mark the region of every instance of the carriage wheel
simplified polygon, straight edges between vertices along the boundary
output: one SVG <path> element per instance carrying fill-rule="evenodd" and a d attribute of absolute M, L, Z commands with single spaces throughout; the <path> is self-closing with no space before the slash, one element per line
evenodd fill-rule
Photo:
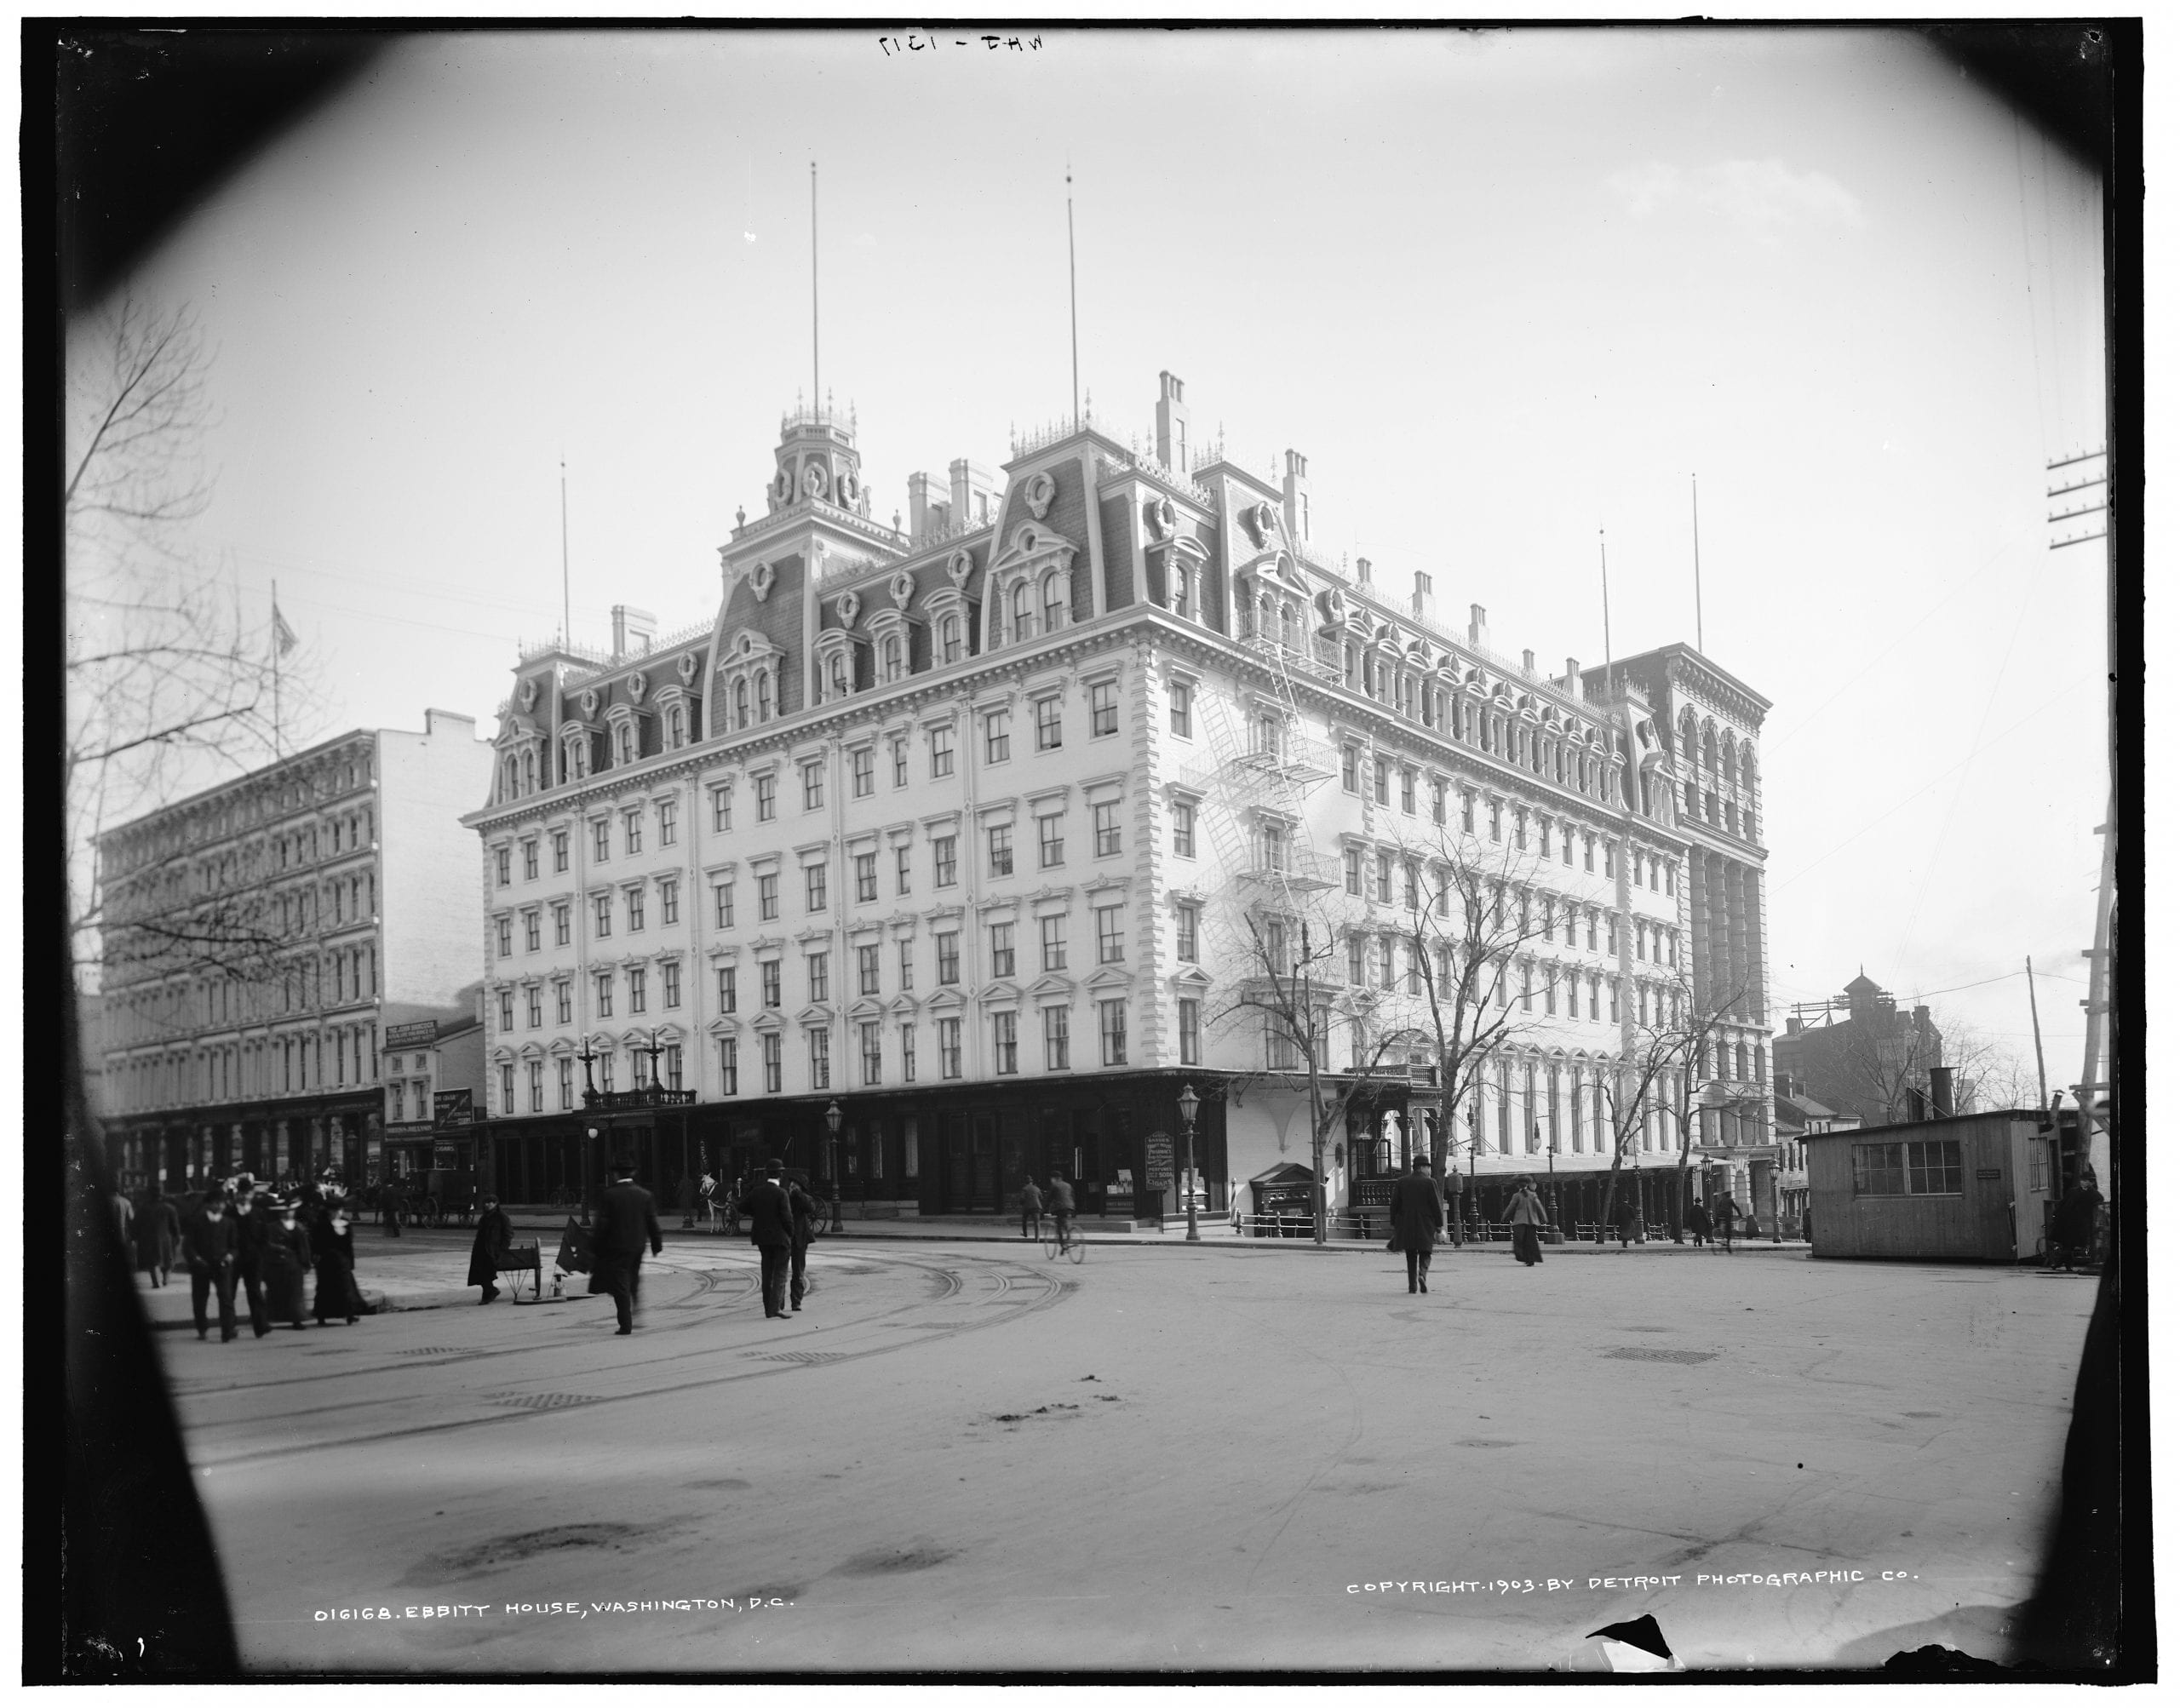
<path fill-rule="evenodd" d="M 444 1226 L 444 1219 L 438 1200 L 427 1195 L 417 1201 L 416 1207 L 415 1220 L 417 1225 Z"/>

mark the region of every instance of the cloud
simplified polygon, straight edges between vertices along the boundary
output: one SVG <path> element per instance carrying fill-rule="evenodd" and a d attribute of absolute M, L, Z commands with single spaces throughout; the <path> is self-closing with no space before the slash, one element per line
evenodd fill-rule
<path fill-rule="evenodd" d="M 1777 158 L 1724 161 L 1690 171 L 1655 160 L 1613 175 L 1607 186 L 1624 200 L 1630 215 L 1644 219 L 1664 209 L 1684 204 L 1728 220 L 1759 243 L 1776 243 L 1789 229 L 1816 225 L 1861 226 L 1862 215 L 1859 200 L 1836 180 L 1816 169 L 1797 175 Z"/>

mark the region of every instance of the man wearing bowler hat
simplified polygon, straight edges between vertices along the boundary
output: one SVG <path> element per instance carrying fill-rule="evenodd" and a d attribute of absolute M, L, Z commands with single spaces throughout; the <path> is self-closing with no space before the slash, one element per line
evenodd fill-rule
<path fill-rule="evenodd" d="M 663 1252 L 663 1238 L 651 1195 L 634 1182 L 634 1165 L 624 1159 L 613 1163 L 613 1182 L 603 1195 L 594 1228 L 592 1290 L 610 1293 L 615 1303 L 620 1336 L 633 1333 L 633 1310 L 639 1292 L 640 1267 L 646 1244 L 654 1257 Z"/>
<path fill-rule="evenodd" d="M 763 1181 L 749 1191 L 743 1206 L 751 1220 L 750 1241 L 760 1249 L 762 1294 L 766 1318 L 788 1316 L 787 1279 L 795 1245 L 795 1212 L 789 1195 L 780 1183 L 784 1166 L 775 1158 L 766 1164 Z"/>

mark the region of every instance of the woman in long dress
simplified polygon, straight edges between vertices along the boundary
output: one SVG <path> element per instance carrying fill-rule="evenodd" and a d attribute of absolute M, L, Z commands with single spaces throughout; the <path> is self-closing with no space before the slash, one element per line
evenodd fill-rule
<path fill-rule="evenodd" d="M 313 1268 L 313 1255 L 309 1235 L 300 1221 L 300 1204 L 292 1200 L 282 1205 L 267 1234 L 263 1257 L 263 1275 L 268 1316 L 277 1321 L 284 1320 L 297 1329 L 304 1327 L 303 1281 Z"/>
<path fill-rule="evenodd" d="M 1519 1178 L 1506 1217 L 1512 1226 L 1513 1256 L 1526 1266 L 1541 1263 L 1541 1254 L 1538 1229 L 1546 1220 L 1546 1211 L 1535 1192 L 1532 1180 L 1527 1176 Z"/>
<path fill-rule="evenodd" d="M 342 1317 L 349 1326 L 357 1322 L 361 1309 L 361 1297 L 353 1278 L 353 1233 L 345 1205 L 336 1201 L 327 1206 L 313 1242 L 317 1280 L 313 1307 L 318 1326 L 324 1326 L 330 1317 Z"/>

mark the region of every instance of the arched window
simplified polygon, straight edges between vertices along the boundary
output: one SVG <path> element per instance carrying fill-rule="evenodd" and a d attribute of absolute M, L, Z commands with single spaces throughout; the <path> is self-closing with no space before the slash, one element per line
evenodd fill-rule
<path fill-rule="evenodd" d="M 735 725 L 737 729 L 748 728 L 749 723 L 750 701 L 749 685 L 746 679 L 737 679 L 734 687 L 734 706 Z"/>
<path fill-rule="evenodd" d="M 1748 1047 L 1745 1042 L 1738 1042 L 1735 1046 L 1735 1079 L 1745 1081 L 1748 1079 Z"/>
<path fill-rule="evenodd" d="M 515 794 L 517 773 L 515 758 L 510 754 L 505 760 L 502 799 L 511 798 Z"/>
<path fill-rule="evenodd" d="M 1043 582 L 1042 608 L 1044 629 L 1047 633 L 1056 632 L 1062 625 L 1064 616 L 1066 590 L 1064 578 L 1057 572 L 1047 574 Z"/>
<path fill-rule="evenodd" d="M 1715 731 L 1707 725 L 1703 732 L 1702 743 L 1705 768 L 1715 772 L 1718 766 L 1718 749 Z"/>
<path fill-rule="evenodd" d="M 1189 564 L 1176 553 L 1169 559 L 1168 578 L 1169 606 L 1173 614 L 1183 616 L 1189 616 L 1190 599 L 1190 576 Z"/>
<path fill-rule="evenodd" d="M 522 756 L 523 791 L 525 794 L 535 790 L 536 755 L 533 751 L 525 750 Z"/>
<path fill-rule="evenodd" d="M 1299 621 L 1297 608 L 1292 601 L 1282 603 L 1281 612 L 1281 636 L 1282 645 L 1288 651 L 1298 651 L 1299 645 Z"/>
<path fill-rule="evenodd" d="M 829 692 L 834 698 L 846 697 L 849 691 L 846 660 L 843 655 L 835 653 L 829 662 Z"/>
<path fill-rule="evenodd" d="M 1013 591 L 1011 604 L 1013 628 L 1012 639 L 1018 642 L 1030 638 L 1031 632 L 1031 591 L 1026 579 L 1016 582 Z"/>
<path fill-rule="evenodd" d="M 633 758 L 633 731 L 628 725 L 622 725 L 617 732 L 617 762 L 624 765 L 631 762 Z"/>
<path fill-rule="evenodd" d="M 1267 590 L 1260 593 L 1258 604 L 1258 635 L 1266 640 L 1275 638 L 1276 632 L 1275 627 L 1275 603 L 1272 594 Z"/>
<path fill-rule="evenodd" d="M 668 746 L 678 748 L 683 742 L 684 721 L 682 709 L 677 705 L 669 709 L 668 724 Z"/>
<path fill-rule="evenodd" d="M 898 680 L 902 673 L 902 650 L 900 639 L 897 635 L 886 639 L 883 649 L 883 666 L 885 679 L 889 683 Z M 948 622 L 950 629 L 954 620 L 949 618 Z"/>
<path fill-rule="evenodd" d="M 956 616 L 948 616 L 941 624 L 942 653 L 944 662 L 949 664 L 959 662 L 961 656 L 961 633 L 960 621 Z"/>
<path fill-rule="evenodd" d="M 1742 785 L 1746 789 L 1753 790 L 1755 784 L 1755 769 L 1753 748 L 1745 745 L 1741 752 L 1741 767 Z"/>
<path fill-rule="evenodd" d="M 757 718 L 760 723 L 771 720 L 773 710 L 773 686 L 770 670 L 760 670 L 757 674 Z"/>

